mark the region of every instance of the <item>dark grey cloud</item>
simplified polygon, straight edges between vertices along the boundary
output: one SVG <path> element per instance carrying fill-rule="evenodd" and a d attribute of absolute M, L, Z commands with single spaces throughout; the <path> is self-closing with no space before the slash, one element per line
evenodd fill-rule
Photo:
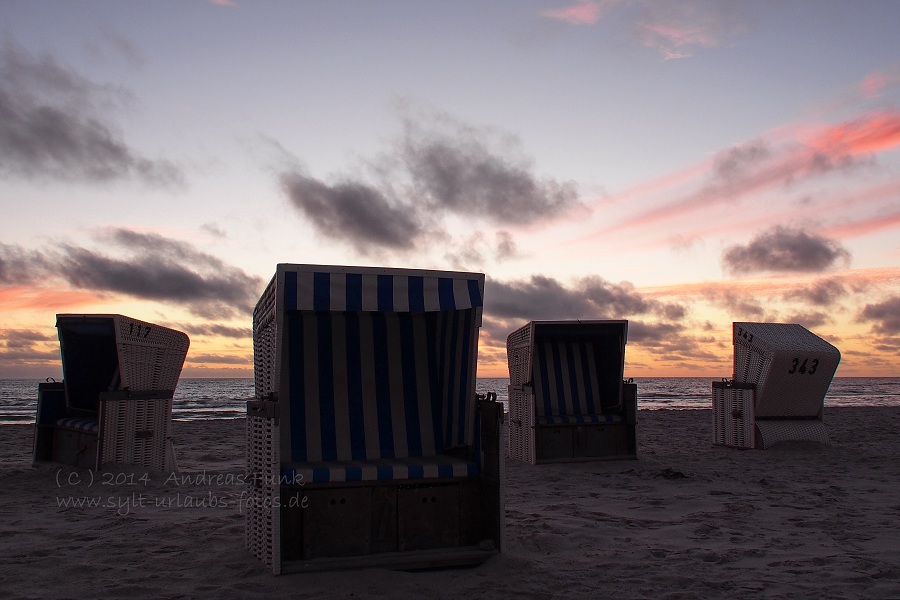
<path fill-rule="evenodd" d="M 189 357 L 191 363 L 220 364 L 233 364 L 246 366 L 248 362 L 247 358 L 243 356 L 239 356 L 215 354 L 196 354 L 192 353 Z"/>
<path fill-rule="evenodd" d="M 750 295 L 729 291 L 720 287 L 711 287 L 703 290 L 703 296 L 710 300 L 710 301 L 727 309 L 731 312 L 736 320 L 743 319 L 758 319 L 763 317 L 765 310 L 758 299 Z"/>
<path fill-rule="evenodd" d="M 244 328 L 221 325 L 222 324 L 210 324 L 198 325 L 189 323 L 180 325 L 179 329 L 191 335 L 206 336 L 225 337 L 237 339 L 248 339 L 252 337 L 252 330 L 250 327 Z"/>
<path fill-rule="evenodd" d="M 773 229 L 758 235 L 745 246 L 736 245 L 726 249 L 723 255 L 723 265 L 726 270 L 734 274 L 766 271 L 787 272 L 814 272 L 826 270 L 840 260 L 848 263 L 850 255 L 838 242 L 801 230 L 778 226 Z"/>
<path fill-rule="evenodd" d="M 62 246 L 57 274 L 77 288 L 116 292 L 136 297 L 185 305 L 196 314 L 211 318 L 248 314 L 263 287 L 263 281 L 225 264 L 220 259 L 200 251 L 186 243 L 166 238 L 157 234 L 140 233 L 124 229 L 113 229 L 105 239 L 106 247 L 112 246 L 119 251 L 114 257 L 88 249 L 69 245 Z"/>
<path fill-rule="evenodd" d="M 48 336 L 44 333 L 32 330 L 10 329 L 3 331 L 3 337 L 7 348 L 31 348 L 35 343 L 53 341 L 57 338 Z"/>
<path fill-rule="evenodd" d="M 785 295 L 785 299 L 799 299 L 818 306 L 829 306 L 834 304 L 838 300 L 850 294 L 847 289 L 840 280 L 832 278 L 830 279 L 822 279 L 815 281 L 811 286 L 805 286 L 789 292 Z"/>
<path fill-rule="evenodd" d="M 676 303 L 666 303 L 644 297 L 630 282 L 613 283 L 596 276 L 583 277 L 566 286 L 552 277 L 536 275 L 526 279 L 506 282 L 490 280 L 486 287 L 484 330 L 487 349 L 496 353 L 509 334 L 531 320 L 618 319 L 629 320 L 628 343 L 652 349 L 659 362 L 671 366 L 687 365 L 698 360 L 716 361 L 721 359 L 704 349 L 704 345 L 715 342 L 711 338 L 694 335 L 685 325 L 686 308 Z"/>
<path fill-rule="evenodd" d="M 809 329 L 813 329 L 833 322 L 832 317 L 827 313 L 820 311 L 811 311 L 813 312 L 795 313 L 785 318 L 784 321 L 790 323 L 797 323 Z"/>
<path fill-rule="evenodd" d="M 630 320 L 628 330 L 628 343 L 638 345 L 653 350 L 654 360 L 670 365 L 678 365 L 682 363 L 686 366 L 696 366 L 696 360 L 704 360 L 712 362 L 719 362 L 723 357 L 704 349 L 704 345 L 713 344 L 717 341 L 714 337 L 693 335 L 682 323 L 663 322 L 649 323 L 639 320 Z"/>
<path fill-rule="evenodd" d="M 39 252 L 25 249 L 17 246 L 0 243 L 0 284 L 9 285 L 19 285 L 31 283 L 41 278 L 50 269 L 45 257 Z"/>
<path fill-rule="evenodd" d="M 452 216 L 494 225 L 531 223 L 576 209 L 584 209 L 574 183 L 542 178 L 535 174 L 532 160 L 524 155 L 517 140 L 489 129 L 466 126 L 445 115 L 432 115 L 404 119 L 404 133 L 388 155 L 381 156 L 368 163 L 370 178 L 364 169 L 331 183 L 307 175 L 293 163 L 279 168 L 280 185 L 293 206 L 323 235 L 351 245 L 364 254 L 378 253 L 382 249 L 408 251 L 423 247 L 426 236 L 431 244 L 435 235 L 440 235 L 444 220 Z M 515 256 L 515 245 L 507 238 L 496 253 L 501 259 Z"/>
<path fill-rule="evenodd" d="M 864 307 L 860 314 L 860 320 L 873 322 L 873 329 L 878 333 L 886 335 L 896 335 L 900 334 L 900 296 L 895 296 L 878 303 L 868 304 Z"/>
<path fill-rule="evenodd" d="M 59 359 L 58 349 L 49 350 L 39 349 L 39 345 L 49 342 L 55 342 L 57 338 L 49 336 L 38 331 L 17 329 L 0 330 L 0 355 L 3 359 L 29 362 L 34 361 L 40 362 L 50 359 Z"/>
<path fill-rule="evenodd" d="M 72 244 L 64 243 L 40 252 L 0 243 L 0 284 L 11 285 L 31 284 L 43 285 L 62 280 L 75 288 L 102 292 L 113 292 L 139 298 L 181 305 L 196 314 L 214 319 L 249 314 L 264 286 L 264 281 L 197 249 L 189 244 L 150 233 L 141 233 L 123 229 L 112 229 L 98 236 L 104 251 L 100 251 Z"/>
<path fill-rule="evenodd" d="M 439 244 L 449 249 L 443 256 L 454 269 L 463 270 L 483 270 L 486 261 L 491 258 L 499 262 L 505 260 L 522 256 L 512 235 L 504 230 L 487 234 L 483 232 L 476 232 L 469 235 L 455 239 L 448 235 L 437 232 L 432 232 L 433 237 L 428 241 L 435 245 Z"/>
<path fill-rule="evenodd" d="M 485 313 L 497 318 L 530 320 L 553 319 L 627 318 L 650 313 L 668 317 L 683 317 L 686 311 L 678 305 L 667 304 L 644 298 L 629 282 L 613 283 L 596 276 L 581 278 L 568 287 L 553 278 L 535 274 L 531 279 L 505 282 L 490 280 L 490 292 L 486 294 Z"/>
<path fill-rule="evenodd" d="M 108 120 L 109 108 L 119 102 L 120 91 L 95 84 L 49 57 L 35 57 L 7 38 L 0 46 L 0 175 L 29 179 L 98 182 L 134 178 L 150 185 L 172 186 L 183 184 L 183 174 L 175 164 L 166 160 L 151 160 L 134 151 L 122 138 L 120 133 Z"/>
<path fill-rule="evenodd" d="M 291 202 L 315 227 L 320 233 L 332 238 L 344 240 L 364 253 L 373 245 L 395 249 L 410 249 L 414 244 L 415 239 L 423 230 L 414 209 L 388 197 L 376 188 L 365 184 L 349 182 L 330 186 L 318 180 L 292 172 L 281 174 L 281 185 Z"/>
<path fill-rule="evenodd" d="M 522 153 L 516 140 L 508 136 L 504 138 L 485 128 L 474 128 L 445 117 L 428 126 L 407 119 L 403 143 L 402 159 L 418 196 L 424 199 L 431 209 L 458 214 L 477 216 L 497 224 L 523 224 L 567 211 L 578 204 L 577 186 L 573 183 L 539 178 L 534 172 L 533 162 Z"/>
<path fill-rule="evenodd" d="M 527 280 L 505 282 L 492 280 L 485 298 L 485 314 L 504 319 L 520 319 L 524 321 L 548 319 L 600 318 L 584 294 L 580 291 L 566 288 L 555 279 L 536 274 Z"/>
<path fill-rule="evenodd" d="M 520 256 L 520 252 L 517 244 L 511 233 L 504 231 L 500 231 L 495 234 L 496 248 L 496 257 L 499 260 Z"/>
<path fill-rule="evenodd" d="M 750 143 L 728 149 L 717 156 L 715 161 L 714 172 L 717 177 L 723 180 L 730 181 L 745 176 L 756 168 L 764 161 L 770 157 L 772 153 L 770 149 L 764 142 L 755 141 Z"/>

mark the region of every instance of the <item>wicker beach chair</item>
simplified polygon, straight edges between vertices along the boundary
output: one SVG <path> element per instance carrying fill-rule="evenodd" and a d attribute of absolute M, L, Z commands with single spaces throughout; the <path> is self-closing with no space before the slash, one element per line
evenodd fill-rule
<path fill-rule="evenodd" d="M 503 405 L 491 399 L 476 399 L 474 385 L 484 282 L 483 274 L 379 268 L 281 264 L 256 306 L 253 319 L 256 398 L 247 407 L 248 484 L 245 499 L 247 549 L 276 573 L 378 566 L 399 569 L 475 565 L 500 551 L 502 519 L 500 440 Z"/>
<path fill-rule="evenodd" d="M 797 324 L 734 322 L 733 327 L 734 363 L 733 379 L 712 383 L 713 415 L 713 435 L 715 444 L 747 448 L 766 448 L 783 441 L 813 441 L 827 443 L 828 439 L 824 424 L 824 400 L 841 358 L 839 349 Z"/>
<path fill-rule="evenodd" d="M 33 456 L 35 463 L 49 461 L 93 469 L 116 463 L 166 471 L 175 468 L 170 434 L 172 401 L 189 345 L 188 336 L 181 332 L 121 315 L 99 314 L 59 314 L 57 321 L 64 380 L 39 384 L 35 438 Z"/>
<path fill-rule="evenodd" d="M 548 462 L 626 458 L 636 458 L 636 439 L 637 385 L 623 379 L 627 320 L 596 320 L 592 321 L 532 321 L 508 336 L 507 346 L 510 377 L 509 396 L 509 428 L 507 456 L 533 464 Z"/>

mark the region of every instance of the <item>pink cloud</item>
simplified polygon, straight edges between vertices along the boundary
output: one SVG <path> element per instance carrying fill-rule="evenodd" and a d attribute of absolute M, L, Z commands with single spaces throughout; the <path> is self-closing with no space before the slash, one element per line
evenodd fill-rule
<path fill-rule="evenodd" d="M 887 84 L 887 80 L 883 74 L 879 73 L 874 73 L 867 76 L 861 83 L 861 87 L 864 97 L 869 98 L 874 98 L 879 96 L 882 90 Z"/>
<path fill-rule="evenodd" d="M 560 20 L 577 25 L 588 25 L 598 22 L 606 5 L 612 4 L 610 1 L 604 2 L 596 0 L 579 0 L 576 4 L 557 9 L 548 9 L 541 12 L 541 16 Z"/>
<path fill-rule="evenodd" d="M 900 64 L 895 64 L 883 69 L 878 70 L 868 74 L 859 84 L 859 90 L 863 98 L 868 99 L 872 99 L 879 98 L 885 89 L 896 86 L 900 83 Z"/>
<path fill-rule="evenodd" d="M 895 177 L 877 182 L 850 179 L 849 175 L 872 164 L 866 157 L 882 152 L 900 150 L 900 111 L 879 111 L 844 123 L 815 127 L 782 126 L 769 132 L 762 138 L 733 148 L 681 170 L 634 186 L 596 201 L 589 206 L 597 215 L 612 210 L 624 215 L 621 219 L 609 219 L 588 234 L 570 236 L 563 244 L 570 245 L 624 237 L 644 247 L 685 247 L 686 240 L 693 243 L 711 234 L 744 233 L 767 227 L 776 219 L 779 223 L 802 222 L 810 229 L 836 239 L 861 236 L 897 226 L 893 205 L 900 192 L 900 178 Z M 841 178 L 841 184 L 832 194 L 827 186 L 804 198 L 802 185 L 818 183 L 828 176 Z M 873 211 L 881 211 L 882 217 L 871 217 Z"/>
<path fill-rule="evenodd" d="M 830 237 L 843 238 L 862 236 L 893 228 L 900 226 L 900 211 L 895 213 L 886 215 L 880 215 L 869 218 L 846 222 L 827 228 L 821 231 Z"/>
<path fill-rule="evenodd" d="M 736 161 L 731 159 L 738 149 L 723 153 L 720 161 L 704 161 L 702 171 L 695 166 L 681 173 L 656 180 L 657 184 L 638 189 L 647 195 L 631 199 L 649 206 L 627 222 L 614 224 L 598 233 L 603 234 L 624 228 L 643 228 L 649 225 L 678 218 L 717 205 L 725 204 L 734 207 L 741 199 L 822 176 L 833 171 L 853 167 L 855 157 L 900 148 L 900 111 L 868 115 L 854 121 L 818 129 L 804 139 L 782 144 L 770 150 L 740 155 Z M 657 202 L 647 192 L 665 196 L 667 185 L 686 182 L 689 176 L 694 176 L 699 189 L 682 195 L 673 187 L 668 189 L 673 195 Z M 730 166 L 728 172 L 721 168 L 727 158 Z"/>
<path fill-rule="evenodd" d="M 900 111 L 894 110 L 866 116 L 860 119 L 827 128 L 813 136 L 807 143 L 817 151 L 836 157 L 849 156 L 872 153 L 892 149 L 900 145 Z"/>
<path fill-rule="evenodd" d="M 691 56 L 690 52 L 677 50 L 678 48 L 694 46 L 711 47 L 718 45 L 718 37 L 711 32 L 698 27 L 669 23 L 643 23 L 639 25 L 642 42 L 645 46 L 659 50 L 666 59 L 672 59 L 683 58 Z"/>
<path fill-rule="evenodd" d="M 71 311 L 89 305 L 96 305 L 103 300 L 95 291 L 88 291 L 26 287 L 10 287 L 8 288 L 0 288 L 0 309 L 7 311 L 45 309 L 54 313 Z"/>
<path fill-rule="evenodd" d="M 688 2 L 674 3 L 647 2 L 641 5 L 640 16 L 635 25 L 635 30 L 641 44 L 658 51 L 667 59 L 690 57 L 695 48 L 712 48 L 721 45 L 727 37 L 743 30 L 743 25 L 735 12 L 726 9 L 716 4 L 705 4 Z"/>

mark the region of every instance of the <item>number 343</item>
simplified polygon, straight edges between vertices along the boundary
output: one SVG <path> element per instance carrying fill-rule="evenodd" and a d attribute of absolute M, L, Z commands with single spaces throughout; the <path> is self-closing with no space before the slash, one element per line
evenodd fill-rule
<path fill-rule="evenodd" d="M 802 364 L 799 358 L 793 358 L 791 362 L 791 367 L 787 374 L 807 374 L 811 375 L 815 373 L 819 363 L 819 358 L 814 358 L 811 360 L 808 358 L 803 359 Z"/>

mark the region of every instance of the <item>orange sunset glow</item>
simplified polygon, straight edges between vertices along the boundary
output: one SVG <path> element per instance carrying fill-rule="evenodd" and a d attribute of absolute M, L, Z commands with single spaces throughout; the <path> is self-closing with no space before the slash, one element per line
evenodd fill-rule
<path fill-rule="evenodd" d="M 756 3 L 529 2 L 455 5 L 298 3 L 287 7 L 197 0 L 174 8 L 179 18 L 164 19 L 152 3 L 120 11 L 102 3 L 54 4 L 51 20 L 38 5 L 14 2 L 4 13 L 0 47 L 0 311 L 0 379 L 60 376 L 56 313 L 119 313 L 180 329 L 191 337 L 184 377 L 252 377 L 252 310 L 278 263 L 381 266 L 483 272 L 487 277 L 478 376 L 507 377 L 505 337 L 531 319 L 628 319 L 626 377 L 730 376 L 732 321 L 799 322 L 843 351 L 838 376 L 900 376 L 900 47 L 894 3 L 872 3 L 859 12 L 848 3 L 811 15 Z"/>

